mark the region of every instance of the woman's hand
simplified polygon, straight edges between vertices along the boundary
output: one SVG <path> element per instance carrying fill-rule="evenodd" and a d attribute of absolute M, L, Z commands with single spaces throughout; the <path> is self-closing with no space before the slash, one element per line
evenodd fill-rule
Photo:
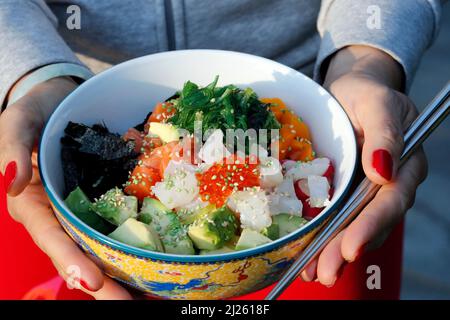
<path fill-rule="evenodd" d="M 302 273 L 302 278 L 308 282 L 316 278 L 324 285 L 333 286 L 346 262 L 354 262 L 364 251 L 380 246 L 397 223 L 401 221 L 406 212 L 413 204 L 417 187 L 425 179 L 427 172 L 427 163 L 423 150 L 417 151 L 399 170 L 399 161 L 403 148 L 403 132 L 417 116 L 416 108 L 410 99 L 399 91 L 402 83 L 402 71 L 400 66 L 388 55 L 376 49 L 363 46 L 350 46 L 339 51 L 331 60 L 324 84 L 343 106 L 354 127 L 358 142 L 362 149 L 361 159 L 364 172 L 370 180 L 382 186 L 376 196 L 353 222 L 327 245 L 317 259 L 311 263 Z"/>
<path fill-rule="evenodd" d="M 35 242 L 50 258 L 61 276 L 66 280 L 71 277 L 71 284 L 76 286 L 81 285 L 80 289 L 92 295 L 98 299 L 127 299 L 132 298 L 128 292 L 108 277 L 104 276 L 99 267 L 79 249 L 77 245 L 69 238 L 55 218 L 43 188 L 37 167 L 36 154 L 36 144 L 43 126 L 54 109 L 76 86 L 75 82 L 69 78 L 56 78 L 35 86 L 28 94 L 6 109 L 0 116 L 0 170 L 5 176 L 5 180 L 10 183 L 6 187 L 8 191 L 8 210 L 14 219 L 23 224 Z M 74 274 L 68 274 L 69 266 L 77 266 L 81 272 L 79 278 L 73 279 Z"/>

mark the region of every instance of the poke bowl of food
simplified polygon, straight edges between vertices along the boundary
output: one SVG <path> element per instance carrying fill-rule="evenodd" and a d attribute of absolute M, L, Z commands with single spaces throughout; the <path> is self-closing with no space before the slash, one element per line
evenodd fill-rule
<path fill-rule="evenodd" d="M 39 150 L 39 167 L 42 181 L 57 219 L 68 234 L 81 248 L 101 262 L 107 275 L 154 298 L 175 299 L 224 299 L 252 292 L 274 283 L 298 256 L 342 202 L 354 175 L 357 153 L 352 125 L 338 102 L 322 87 L 301 73 L 271 60 L 247 54 L 215 50 L 186 50 L 149 55 L 122 63 L 89 79 L 68 96 L 51 115 L 42 135 Z"/>

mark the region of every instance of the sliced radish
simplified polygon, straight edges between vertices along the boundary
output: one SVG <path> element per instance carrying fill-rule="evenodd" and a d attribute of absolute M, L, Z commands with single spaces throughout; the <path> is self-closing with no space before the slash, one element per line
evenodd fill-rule
<path fill-rule="evenodd" d="M 308 179 L 301 179 L 294 184 L 296 194 L 298 198 L 299 199 L 303 202 L 304 202 L 310 198 L 310 193 L 308 183 Z M 328 195 L 328 199 L 331 199 L 335 190 L 331 187 L 329 187 Z"/>
<path fill-rule="evenodd" d="M 317 215 L 321 213 L 324 208 L 311 208 L 309 204 L 307 203 L 305 203 L 303 207 L 303 217 L 307 219 L 312 219 L 316 217 Z"/>
<path fill-rule="evenodd" d="M 296 194 L 298 199 L 305 203 L 305 202 L 309 197 L 309 192 L 308 183 L 307 179 L 300 179 L 302 180 L 298 180 L 294 185 Z"/>
<path fill-rule="evenodd" d="M 297 181 L 294 185 L 296 194 L 298 198 L 302 201 L 303 207 L 303 217 L 308 218 L 306 219 L 311 219 L 317 216 L 325 207 L 311 207 L 310 200 L 310 193 L 308 183 L 308 179 L 302 179 Z M 331 198 L 333 194 L 334 190 L 331 186 L 328 192 L 328 199 L 332 199 Z"/>
<path fill-rule="evenodd" d="M 300 199 L 303 205 L 303 217 L 307 219 L 311 219 L 318 215 L 323 209 L 324 208 L 312 208 L 309 202 L 310 192 L 309 194 L 308 180 L 306 179 L 301 179 L 295 183 L 295 189 L 297 197 Z"/>
<path fill-rule="evenodd" d="M 327 169 L 323 175 L 321 175 L 327 178 L 330 185 L 332 185 L 333 184 L 335 171 L 332 161 L 331 163 L 331 160 Z"/>

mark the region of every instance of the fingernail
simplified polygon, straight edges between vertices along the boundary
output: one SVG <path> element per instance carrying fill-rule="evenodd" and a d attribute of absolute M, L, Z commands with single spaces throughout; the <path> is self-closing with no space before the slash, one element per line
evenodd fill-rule
<path fill-rule="evenodd" d="M 17 169 L 17 165 L 15 161 L 11 161 L 13 162 L 9 162 L 5 170 L 5 183 L 7 191 L 9 191 L 10 188 L 14 181 L 16 177 Z"/>
<path fill-rule="evenodd" d="M 384 149 L 378 149 L 373 152 L 372 165 L 377 172 L 384 178 L 389 181 L 392 177 L 393 163 L 391 154 L 386 150 Z"/>
<path fill-rule="evenodd" d="M 85 289 L 89 291 L 97 291 L 95 290 L 91 289 L 87 283 L 87 282 L 82 279 L 81 278 L 79 282 L 81 286 Z"/>

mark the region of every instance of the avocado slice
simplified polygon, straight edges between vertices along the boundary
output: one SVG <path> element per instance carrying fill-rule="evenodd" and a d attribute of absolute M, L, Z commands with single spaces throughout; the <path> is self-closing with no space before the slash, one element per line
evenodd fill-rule
<path fill-rule="evenodd" d="M 272 240 L 275 240 L 279 238 L 280 233 L 280 229 L 278 224 L 277 223 L 273 223 L 268 227 L 264 228 L 260 233 Z"/>
<path fill-rule="evenodd" d="M 154 229 L 150 226 L 138 221 L 133 218 L 128 218 L 125 222 L 120 225 L 115 231 L 109 234 L 109 237 L 116 240 L 132 246 L 149 250 L 154 251 L 164 252 L 164 248 L 157 234 Z"/>
<path fill-rule="evenodd" d="M 236 219 L 232 211 L 225 206 L 224 206 L 200 218 L 190 225 L 188 231 L 189 236 L 197 248 L 203 250 L 215 250 L 223 247 L 226 242 L 232 239 L 236 232 L 237 228 L 237 224 Z"/>
<path fill-rule="evenodd" d="M 258 232 L 250 229 L 244 228 L 246 229 L 243 229 L 240 237 L 239 240 L 236 245 L 235 249 L 238 250 L 243 250 L 260 246 L 261 245 L 272 242 L 272 240 Z"/>
<path fill-rule="evenodd" d="M 272 217 L 273 223 L 274 223 L 278 224 L 279 228 L 279 237 L 282 237 L 291 233 L 307 223 L 307 220 L 303 218 L 298 216 L 292 215 L 285 213 L 281 213 L 283 214 L 279 214 Z"/>
<path fill-rule="evenodd" d="M 143 201 L 141 210 L 139 214 L 138 220 L 144 223 L 149 224 L 155 219 L 157 219 L 159 224 L 163 224 L 165 226 L 169 225 L 171 222 L 170 216 L 167 214 L 172 212 L 171 210 L 162 204 L 159 200 L 152 198 L 146 197 Z"/>
<path fill-rule="evenodd" d="M 132 196 L 126 196 L 119 188 L 115 188 L 108 191 L 98 199 L 91 205 L 91 209 L 99 215 L 114 225 L 119 226 L 129 218 L 137 218 L 138 201 L 136 197 Z"/>
<path fill-rule="evenodd" d="M 165 252 L 174 254 L 185 255 L 195 255 L 195 250 L 192 241 L 189 237 L 185 228 L 180 224 L 175 225 L 168 229 L 167 233 L 161 237 L 163 243 L 165 248 Z"/>
<path fill-rule="evenodd" d="M 180 137 L 180 136 L 179 132 L 175 126 L 169 123 L 151 122 L 150 123 L 149 130 L 150 134 L 158 136 L 164 143 L 168 143 L 174 141 L 178 141 Z"/>
<path fill-rule="evenodd" d="M 65 202 L 68 207 L 79 219 L 92 228 L 104 234 L 108 234 L 114 230 L 114 226 L 109 223 L 91 210 L 91 202 L 87 196 L 80 187 L 78 187 L 72 191 L 65 200 Z"/>
<path fill-rule="evenodd" d="M 139 220 L 150 225 L 157 232 L 161 239 L 167 253 L 188 255 L 195 254 L 195 251 L 191 240 L 188 236 L 186 230 L 181 223 L 177 215 L 162 204 L 159 200 L 151 198 L 145 198 L 139 215 Z"/>
<path fill-rule="evenodd" d="M 184 209 L 177 211 L 177 215 L 182 223 L 186 225 L 190 225 L 191 224 L 195 221 L 203 217 L 216 210 L 217 209 L 215 205 L 211 204 L 197 210 L 190 210 Z"/>

